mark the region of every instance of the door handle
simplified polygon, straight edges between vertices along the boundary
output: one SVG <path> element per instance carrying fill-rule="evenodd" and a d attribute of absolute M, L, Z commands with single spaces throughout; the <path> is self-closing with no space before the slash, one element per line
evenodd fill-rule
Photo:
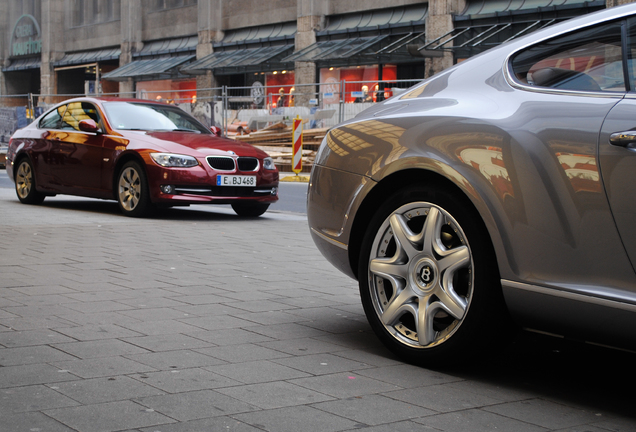
<path fill-rule="evenodd" d="M 631 149 L 636 147 L 636 131 L 626 131 L 624 132 L 617 132 L 610 135 L 609 141 L 611 145 L 623 147 Z"/>

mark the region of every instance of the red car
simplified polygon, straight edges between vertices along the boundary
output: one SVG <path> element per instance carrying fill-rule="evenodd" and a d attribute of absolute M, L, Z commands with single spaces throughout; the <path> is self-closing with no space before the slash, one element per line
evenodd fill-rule
<path fill-rule="evenodd" d="M 186 206 L 192 204 L 230 204 L 237 214 L 243 216 L 261 216 L 271 204 L 278 200 L 279 173 L 272 160 L 266 153 L 250 145 L 218 137 L 194 118 L 175 106 L 143 100 L 112 98 L 76 98 L 57 105 L 28 126 L 17 131 L 10 140 L 7 156 L 7 174 L 15 183 L 17 196 L 22 203 L 40 204 L 47 195 L 64 194 L 116 200 L 125 215 L 136 217 L 144 216 L 155 206 Z"/>

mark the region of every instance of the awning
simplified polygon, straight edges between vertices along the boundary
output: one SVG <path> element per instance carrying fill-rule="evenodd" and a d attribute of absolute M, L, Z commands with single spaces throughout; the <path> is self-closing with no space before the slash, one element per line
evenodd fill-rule
<path fill-rule="evenodd" d="M 469 57 L 490 48 L 517 38 L 560 21 L 604 8 L 606 3 L 602 0 L 587 1 L 581 0 L 476 0 L 468 2 L 462 14 L 454 17 L 454 29 L 440 37 L 428 43 L 408 46 L 409 52 L 416 56 L 433 57 L 445 51 L 453 51 L 457 57 Z"/>
<path fill-rule="evenodd" d="M 143 47 L 139 52 L 134 54 L 133 57 L 142 57 L 152 55 L 158 55 L 180 53 L 195 53 L 198 42 L 198 35 L 184 37 L 160 40 L 155 41 L 145 42 Z"/>
<path fill-rule="evenodd" d="M 256 67 L 269 62 L 274 62 L 278 65 L 283 62 L 275 60 L 277 57 L 293 50 L 293 45 L 280 45 L 278 46 L 267 46 L 255 48 L 239 49 L 215 52 L 186 66 L 181 68 L 181 72 L 195 74 L 203 73 L 207 70 L 215 70 L 215 73 L 224 73 L 218 69 L 239 68 Z"/>
<path fill-rule="evenodd" d="M 219 43 L 214 45 L 215 47 L 232 45 L 233 44 L 247 44 L 255 42 L 271 41 L 284 39 L 293 38 L 296 33 L 297 27 L 296 21 L 283 23 L 251 27 L 229 30 L 225 33 L 223 40 Z"/>
<path fill-rule="evenodd" d="M 136 60 L 103 75 L 102 78 L 117 81 L 122 81 L 131 78 L 154 75 L 157 75 L 157 79 L 161 79 L 163 75 L 171 75 L 177 72 L 172 69 L 196 57 L 192 55 L 169 57 L 161 58 Z"/>
<path fill-rule="evenodd" d="M 166 39 L 148 42 L 145 42 L 143 48 L 133 55 L 133 57 L 142 57 L 152 55 L 170 54 L 187 52 L 194 53 L 197 49 L 197 45 L 199 42 L 198 36 L 188 36 L 180 38 Z"/>
<path fill-rule="evenodd" d="M 12 59 L 10 65 L 7 67 L 2 69 L 3 72 L 8 72 L 24 70 L 35 69 L 40 69 L 41 63 L 41 57 L 32 57 L 16 59 Z"/>
<path fill-rule="evenodd" d="M 329 60 L 346 59 L 352 56 L 358 55 L 367 49 L 387 38 L 390 35 L 378 35 L 380 36 L 360 37 L 316 42 L 310 46 L 282 59 L 283 62 L 308 61 L 317 62 L 323 60 Z"/>
<path fill-rule="evenodd" d="M 121 52 L 120 47 L 113 47 L 115 48 L 110 48 L 98 50 L 68 53 L 60 60 L 55 62 L 54 65 L 56 67 L 74 65 L 94 63 L 102 61 L 115 60 L 119 59 Z"/>
<path fill-rule="evenodd" d="M 407 52 L 405 47 L 407 42 L 424 40 L 425 21 L 428 13 L 428 3 L 420 4 L 338 15 L 328 17 L 328 23 L 323 30 L 316 32 L 317 42 L 282 59 L 283 62 L 315 62 L 318 67 L 365 65 L 384 63 L 397 63 L 412 62 L 413 58 Z"/>
<path fill-rule="evenodd" d="M 557 8 L 561 9 L 569 7 L 577 8 L 589 3 L 598 3 L 597 1 L 579 0 L 488 0 L 475 0 L 468 1 L 465 9 L 459 16 L 476 16 L 494 14 L 503 14 L 513 12 L 523 12 L 535 9 L 535 10 L 542 9 Z"/>
<path fill-rule="evenodd" d="M 376 10 L 360 13 L 354 13 L 332 16 L 328 18 L 328 25 L 321 31 L 317 32 L 318 36 L 329 34 L 335 34 L 343 32 L 356 32 L 367 31 L 375 29 L 392 28 L 416 24 L 424 24 L 428 11 L 428 3 Z"/>

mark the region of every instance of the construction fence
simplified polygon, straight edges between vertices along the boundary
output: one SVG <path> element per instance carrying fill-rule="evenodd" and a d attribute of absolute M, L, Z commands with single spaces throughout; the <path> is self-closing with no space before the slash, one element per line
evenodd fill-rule
<path fill-rule="evenodd" d="M 376 82 L 340 81 L 302 85 L 227 87 L 191 90 L 158 90 L 111 94 L 42 95 L 32 94 L 0 96 L 0 144 L 5 146 L 14 131 L 27 125 L 49 108 L 68 99 L 81 96 L 97 96 L 148 99 L 170 103 L 186 111 L 208 127 L 216 126 L 221 129 L 223 135 L 231 139 L 251 144 L 262 149 L 270 154 L 281 171 L 291 171 L 292 141 L 292 120 L 300 116 L 303 124 L 303 171 L 309 171 L 318 148 L 328 129 L 344 121 L 351 119 L 374 104 L 399 94 L 420 80 L 394 80 Z"/>

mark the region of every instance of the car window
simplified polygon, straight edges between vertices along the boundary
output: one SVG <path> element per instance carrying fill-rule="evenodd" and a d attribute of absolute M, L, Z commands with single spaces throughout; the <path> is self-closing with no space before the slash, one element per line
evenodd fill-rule
<path fill-rule="evenodd" d="M 98 112 L 94 105 L 87 102 L 72 102 L 67 105 L 68 108 L 62 117 L 61 129 L 73 129 L 79 131 L 79 121 L 87 119 L 93 119 L 99 126 L 100 120 Z"/>
<path fill-rule="evenodd" d="M 66 105 L 63 105 L 53 110 L 41 119 L 38 127 L 46 129 L 55 129 L 59 128 L 59 124 L 62 117 L 66 109 Z"/>
<path fill-rule="evenodd" d="M 105 112 L 112 127 L 123 130 L 166 131 L 176 130 L 203 133 L 211 133 L 208 129 L 192 117 L 179 108 L 166 105 L 152 104 L 133 102 L 108 102 L 103 105 Z"/>
<path fill-rule="evenodd" d="M 628 70 L 628 74 L 630 85 L 631 91 L 636 91 L 636 18 L 632 18 L 628 20 L 628 37 L 627 42 L 628 50 L 627 54 Z"/>
<path fill-rule="evenodd" d="M 517 80 L 526 85 L 565 90 L 615 92 L 622 92 L 626 90 L 624 70 L 622 62 L 621 23 L 615 22 L 571 33 L 533 46 L 514 56 L 512 63 L 512 70 Z"/>

